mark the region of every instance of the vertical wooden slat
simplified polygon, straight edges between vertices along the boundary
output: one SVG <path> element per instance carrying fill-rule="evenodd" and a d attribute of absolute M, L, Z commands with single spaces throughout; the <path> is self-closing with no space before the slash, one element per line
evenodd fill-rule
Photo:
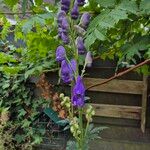
<path fill-rule="evenodd" d="M 142 100 L 142 106 L 141 110 L 142 108 L 141 117 L 141 129 L 144 134 L 145 131 L 146 117 L 146 113 L 147 99 L 147 91 L 148 81 L 148 77 L 147 76 L 143 76 L 143 85 Z"/>

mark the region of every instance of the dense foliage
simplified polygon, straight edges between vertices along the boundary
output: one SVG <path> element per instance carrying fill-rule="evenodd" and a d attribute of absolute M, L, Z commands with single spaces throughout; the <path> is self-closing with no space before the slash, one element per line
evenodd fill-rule
<path fill-rule="evenodd" d="M 149 44 L 150 42 L 149 33 L 150 21 L 149 23 L 150 7 L 150 1 L 146 0 L 109 0 L 100 1 L 102 0 L 97 0 L 95 1 L 90 1 L 92 8 L 97 8 L 92 11 L 93 15 L 93 19 L 89 26 L 88 31 L 85 37 L 85 42 L 88 49 L 95 51 L 96 54 L 103 58 L 114 58 L 114 57 L 118 59 L 118 65 L 121 65 L 123 67 L 130 67 L 130 65 L 134 65 L 146 59 L 150 59 L 150 54 L 149 56 L 150 50 Z M 144 66 L 145 70 L 143 68 L 143 72 L 149 74 L 149 70 L 148 66 Z"/>
<path fill-rule="evenodd" d="M 57 33 L 56 15 L 60 4 L 60 1 L 51 0 L 51 3 L 41 0 L 25 0 L 21 1 L 17 0 L 0 0 L 0 117 L 8 124 L 3 124 L 0 130 L 0 138 L 6 139 L 7 143 L 1 141 L 0 145 L 6 145 L 8 150 L 12 146 L 15 150 L 13 143 L 18 143 L 15 145 L 19 147 L 24 144 L 28 144 L 25 147 L 41 141 L 40 133 L 36 136 L 34 136 L 33 131 L 30 125 L 32 121 L 38 113 L 38 106 L 45 106 L 44 101 L 40 99 L 36 101 L 33 97 L 30 86 L 28 86 L 28 79 L 31 75 L 40 74 L 52 70 L 58 70 L 58 65 L 55 61 L 55 51 L 57 47 L 61 42 L 58 38 Z M 150 58 L 150 40 L 149 36 L 150 30 L 149 31 L 150 25 L 149 19 L 150 11 L 150 0 L 88 0 L 87 4 L 82 8 L 80 8 L 80 12 L 88 11 L 92 15 L 92 19 L 85 35 L 84 36 L 84 40 L 87 50 L 90 50 L 94 56 L 98 56 L 103 59 L 109 58 L 110 59 L 117 59 L 118 63 L 117 67 L 130 67 L 138 63 Z M 146 74 L 150 74 L 150 69 L 149 65 L 145 65 L 138 71 Z M 68 58 L 72 53 L 72 49 L 66 45 Z M 13 27 L 8 18 L 14 19 L 16 23 Z M 81 66 L 83 63 L 83 58 L 81 56 L 80 61 Z M 22 135 L 18 134 L 21 130 Z M 9 136 L 3 136 L 5 135 L 11 135 Z"/>

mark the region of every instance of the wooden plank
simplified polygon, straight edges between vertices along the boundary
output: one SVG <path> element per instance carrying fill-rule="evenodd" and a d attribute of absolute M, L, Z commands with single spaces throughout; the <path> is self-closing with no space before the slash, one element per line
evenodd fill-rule
<path fill-rule="evenodd" d="M 116 80 L 113 80 L 105 84 L 94 87 L 88 90 L 91 91 L 98 91 L 103 92 L 118 93 L 135 94 L 141 95 L 143 93 L 142 88 L 143 90 L 143 82 L 141 81 L 124 80 L 119 80 L 115 79 Z M 98 83 L 102 83 L 101 82 L 105 81 L 105 79 L 89 78 L 84 78 L 84 82 L 86 87 L 88 87 Z"/>
<path fill-rule="evenodd" d="M 143 76 L 143 86 L 142 101 L 142 105 L 141 120 L 141 129 L 144 134 L 145 131 L 146 117 L 146 113 L 147 99 L 147 93 L 148 81 L 148 77 L 147 76 Z"/>
<path fill-rule="evenodd" d="M 92 106 L 94 107 L 96 114 L 95 116 L 113 117 L 118 118 L 123 118 L 134 119 L 139 120 L 141 117 L 141 107 L 135 106 L 130 106 L 120 105 L 116 105 L 100 104 L 95 104 L 91 103 Z"/>

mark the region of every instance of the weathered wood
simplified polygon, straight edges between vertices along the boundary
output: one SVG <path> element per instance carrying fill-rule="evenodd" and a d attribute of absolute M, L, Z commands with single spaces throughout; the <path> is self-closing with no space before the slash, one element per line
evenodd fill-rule
<path fill-rule="evenodd" d="M 123 118 L 134 119 L 139 120 L 141 117 L 141 107 L 136 106 L 132 106 L 116 105 L 100 104 L 95 104 L 91 103 L 91 104 L 94 108 L 96 112 L 96 115 L 95 116 L 113 117 L 118 118 Z"/>
<path fill-rule="evenodd" d="M 142 132 L 145 132 L 146 116 L 146 112 L 147 100 L 147 93 L 148 81 L 148 77 L 147 76 L 143 76 L 143 85 L 142 100 L 142 105 L 141 120 L 141 128 Z"/>
<path fill-rule="evenodd" d="M 142 90 L 143 86 L 143 82 L 141 81 L 124 80 L 120 80 L 114 79 L 116 80 L 113 80 L 105 84 L 91 88 L 91 89 L 88 90 L 91 91 L 98 91 L 102 92 L 119 93 L 132 94 L 136 94 L 140 95 L 144 92 Z M 88 87 L 95 84 L 100 83 L 105 81 L 105 79 L 88 78 L 84 78 L 84 82 L 86 87 Z"/>

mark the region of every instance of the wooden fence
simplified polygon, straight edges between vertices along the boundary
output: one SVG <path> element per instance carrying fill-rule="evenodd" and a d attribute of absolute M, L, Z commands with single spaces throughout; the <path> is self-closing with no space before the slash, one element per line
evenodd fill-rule
<path fill-rule="evenodd" d="M 106 94 L 109 93 L 114 93 L 129 94 L 142 95 L 141 101 L 142 101 L 141 106 L 135 106 L 117 105 L 106 104 L 92 103 L 92 104 L 96 111 L 96 116 L 112 117 L 121 118 L 134 119 L 141 120 L 141 128 L 143 133 L 145 130 L 146 114 L 147 96 L 147 80 L 148 78 L 144 76 L 142 81 L 129 80 L 125 80 L 117 79 L 111 81 L 103 85 L 95 86 L 97 87 L 93 87 L 88 91 L 105 92 Z M 105 79 L 89 78 L 85 78 L 84 80 L 86 87 L 88 87 L 98 83 L 102 83 Z M 121 99 L 120 100 L 121 102 Z"/>

